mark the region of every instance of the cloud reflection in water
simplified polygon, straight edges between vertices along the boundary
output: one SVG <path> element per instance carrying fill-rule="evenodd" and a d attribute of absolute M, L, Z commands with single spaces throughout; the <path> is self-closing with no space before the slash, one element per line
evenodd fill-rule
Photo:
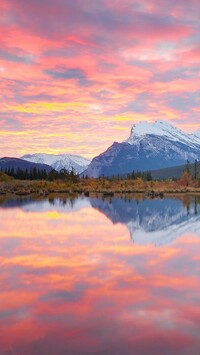
<path fill-rule="evenodd" d="M 126 202 L 122 199 L 107 201 L 81 198 L 72 202 L 56 199 L 52 201 L 27 201 L 19 206 L 17 201 L 10 206 L 5 201 L 0 210 L 1 219 L 0 240 L 1 283 L 0 304 L 0 354 L 35 354 L 92 354 L 96 353 L 109 354 L 159 354 L 163 353 L 178 354 L 198 354 L 200 343 L 199 329 L 200 321 L 200 282 L 199 270 L 200 260 L 199 253 L 200 241 L 198 237 L 199 213 L 198 201 L 193 199 L 189 204 L 176 199 L 136 201 Z M 133 230 L 134 245 L 130 239 L 128 229 L 131 221 L 135 222 L 135 214 L 139 220 L 138 228 Z M 155 222 L 147 223 L 148 219 L 159 211 L 155 221 L 163 221 L 163 227 L 160 222 L 156 231 Z M 176 229 L 176 233 L 162 243 L 161 238 L 165 233 Z M 161 239 L 155 242 L 155 235 Z M 183 225 L 187 225 L 187 229 L 181 229 Z M 139 237 L 140 231 L 142 236 L 141 243 Z M 145 237 L 150 239 L 144 243 Z"/>

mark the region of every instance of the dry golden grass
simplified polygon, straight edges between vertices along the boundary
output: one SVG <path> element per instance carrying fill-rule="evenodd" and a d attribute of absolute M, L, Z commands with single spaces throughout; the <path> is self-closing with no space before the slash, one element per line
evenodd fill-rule
<path fill-rule="evenodd" d="M 182 179 L 175 181 L 170 180 L 166 181 L 144 181 L 140 178 L 133 180 L 112 180 L 103 178 L 97 179 L 92 178 L 82 179 L 78 183 L 73 183 L 68 181 L 58 180 L 50 182 L 51 181 L 27 181 L 15 180 L 9 177 L 3 176 L 6 174 L 3 174 L 0 180 L 0 192 L 7 193 L 31 193 L 40 195 L 52 193 L 87 193 L 96 193 L 100 192 L 107 193 L 111 192 L 118 193 L 132 193 L 136 192 L 147 193 L 152 191 L 160 193 L 161 192 L 165 193 L 200 192 L 199 182 L 182 178 Z"/>
<path fill-rule="evenodd" d="M 3 182 L 9 181 L 13 180 L 13 178 L 0 171 L 0 181 Z"/>

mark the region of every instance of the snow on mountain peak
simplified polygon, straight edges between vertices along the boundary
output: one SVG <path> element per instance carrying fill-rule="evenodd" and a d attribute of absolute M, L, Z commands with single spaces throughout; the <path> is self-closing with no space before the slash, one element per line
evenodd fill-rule
<path fill-rule="evenodd" d="M 200 129 L 198 129 L 198 130 L 194 132 L 194 135 L 195 137 L 200 139 Z"/>
<path fill-rule="evenodd" d="M 30 154 L 24 155 L 21 159 L 37 163 L 44 163 L 49 165 L 56 170 L 59 171 L 63 168 L 69 169 L 70 171 L 73 167 L 77 173 L 81 173 L 83 171 L 87 168 L 91 161 L 90 159 L 87 159 L 81 156 L 69 154 L 62 154 L 58 155 L 41 153 L 37 153 L 33 154 Z"/>
<path fill-rule="evenodd" d="M 145 136 L 148 135 L 164 136 L 164 137 L 174 141 L 179 141 L 184 142 L 191 145 L 191 141 L 200 144 L 200 130 L 195 133 L 197 134 L 187 134 L 183 132 L 183 131 L 169 123 L 165 121 L 159 120 L 158 120 L 153 123 L 150 123 L 146 121 L 141 121 L 136 124 L 132 125 L 130 137 L 124 142 L 131 144 L 132 145 L 136 143 Z"/>
<path fill-rule="evenodd" d="M 180 133 L 184 134 L 181 131 L 172 125 L 164 121 L 158 120 L 160 121 L 155 121 L 155 123 L 150 123 L 146 121 L 141 121 L 138 123 L 133 125 L 131 131 L 131 137 L 134 136 L 143 136 L 149 134 L 157 135 L 161 136 L 166 135 L 164 136 L 173 135 L 174 132 Z"/>

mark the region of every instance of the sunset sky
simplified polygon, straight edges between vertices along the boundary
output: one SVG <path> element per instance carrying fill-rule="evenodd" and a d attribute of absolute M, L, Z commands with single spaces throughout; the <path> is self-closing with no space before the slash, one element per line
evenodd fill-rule
<path fill-rule="evenodd" d="M 200 100 L 200 0 L 192 0 L 49 0 L 1 0 L 0 5 L 0 133 L 0 156 L 20 156 L 26 153 L 71 153 L 92 157 L 102 152 L 115 141 L 122 141 L 128 137 L 132 124 L 142 120 L 153 121 L 160 119 L 168 121 L 189 132 L 199 129 Z"/>

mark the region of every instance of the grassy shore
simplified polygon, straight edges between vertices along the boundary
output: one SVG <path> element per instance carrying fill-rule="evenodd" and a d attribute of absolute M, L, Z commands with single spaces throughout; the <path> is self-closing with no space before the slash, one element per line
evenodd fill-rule
<path fill-rule="evenodd" d="M 32 181 L 26 181 L 10 179 L 6 179 L 5 181 L 0 181 L 0 194 L 28 195 L 32 194 L 40 196 L 44 196 L 53 193 L 60 193 L 77 194 L 82 193 L 86 195 L 86 196 L 92 193 L 102 193 L 109 196 L 120 193 L 142 193 L 151 196 L 162 196 L 167 193 L 200 193 L 200 188 L 197 183 L 191 182 L 191 184 L 184 184 L 180 181 L 143 181 L 142 179 L 130 180 L 110 180 L 102 178 L 98 179 L 88 178 L 90 179 L 82 179 L 78 182 L 74 183 L 67 181 L 40 181 L 36 180 Z"/>

